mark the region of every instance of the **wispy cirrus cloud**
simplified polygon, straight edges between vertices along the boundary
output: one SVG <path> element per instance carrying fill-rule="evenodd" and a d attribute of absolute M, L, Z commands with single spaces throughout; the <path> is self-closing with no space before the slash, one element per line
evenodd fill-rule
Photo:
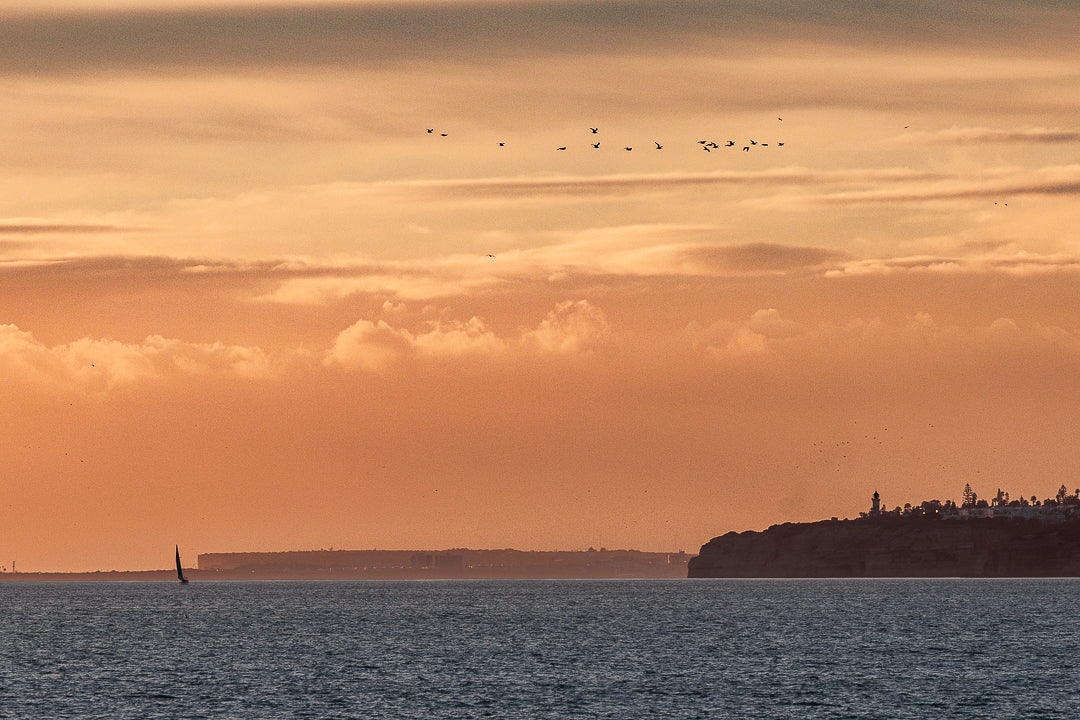
<path fill-rule="evenodd" d="M 129 226 L 115 224 L 97 223 L 61 222 L 42 219 L 29 218 L 0 219 L 0 236 L 9 235 L 83 234 L 94 234 L 120 232 L 143 231 L 150 229 L 145 227 Z"/>
<path fill-rule="evenodd" d="M 574 175 L 543 177 L 518 177 L 387 182 L 351 186 L 352 192 L 421 197 L 427 200 L 532 201 L 557 199 L 574 200 L 621 197 L 668 192 L 704 190 L 723 187 L 745 188 L 752 187 L 821 185 L 886 182 L 916 182 L 943 178 L 940 173 L 906 168 L 819 170 L 792 166 L 758 171 L 727 171 L 680 173 L 647 173 L 604 175 Z M 338 193 L 351 189 L 338 184 L 335 188 Z"/>
<path fill-rule="evenodd" d="M 907 273 L 932 274 L 976 274 L 997 273 L 1015 276 L 1062 275 L 1075 275 L 1080 273 L 1080 256 L 1066 253 L 1040 254 L 1028 252 L 1009 252 L 1004 251 L 969 255 L 924 255 L 858 259 L 845 262 L 824 272 L 825 277 L 838 277 L 866 275 L 889 275 Z"/>
<path fill-rule="evenodd" d="M 1026 169 L 990 169 L 964 176 L 943 174 L 933 178 L 907 180 L 901 177 L 888 181 L 866 183 L 871 186 L 814 193 L 777 193 L 771 196 L 748 199 L 744 204 L 779 209 L 803 209 L 817 205 L 912 203 L 978 198 L 997 200 L 1014 195 L 1035 195 L 1060 196 L 1080 193 L 1080 164 Z"/>
<path fill-rule="evenodd" d="M 318 305 L 361 294 L 386 295 L 405 300 L 422 301 L 473 294 L 491 294 L 521 281 L 546 283 L 573 278 L 726 277 L 814 273 L 839 266 L 851 256 L 838 250 L 808 246 L 795 246 L 764 242 L 728 243 L 703 239 L 716 234 L 710 227 L 627 226 L 594 230 L 560 238 L 562 242 L 499 253 L 497 257 L 458 255 L 379 265 L 313 267 L 296 275 L 282 274 L 280 284 L 255 300 L 285 304 Z M 684 233 L 699 237 L 672 242 L 673 237 Z"/>
<path fill-rule="evenodd" d="M 1030 127 L 1015 129 L 996 129 L 984 127 L 954 127 L 931 132 L 911 132 L 895 137 L 894 143 L 920 145 L 927 144 L 950 145 L 1014 143 L 1059 144 L 1080 142 L 1080 130 L 1056 128 Z"/>

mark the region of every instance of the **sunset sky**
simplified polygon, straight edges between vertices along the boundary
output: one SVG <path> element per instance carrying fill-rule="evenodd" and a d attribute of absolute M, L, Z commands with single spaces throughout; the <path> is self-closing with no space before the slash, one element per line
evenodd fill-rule
<path fill-rule="evenodd" d="M 0 562 L 21 571 L 167 568 L 176 542 L 191 565 L 199 552 L 341 548 L 697 549 L 713 536 L 783 522 L 858 515 L 878 489 L 886 506 L 959 497 L 966 481 L 980 494 L 1048 497 L 1080 481 L 1080 5 L 1064 0 L 701 0 L 266 2 L 255 0 L 8 0 L 0 14 Z"/>

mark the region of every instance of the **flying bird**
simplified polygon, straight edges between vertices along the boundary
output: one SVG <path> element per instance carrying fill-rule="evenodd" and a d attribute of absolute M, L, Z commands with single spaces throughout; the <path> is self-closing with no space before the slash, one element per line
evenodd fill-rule
<path fill-rule="evenodd" d="M 592 134 L 597 134 L 598 132 L 598 128 L 594 127 L 590 127 L 590 130 Z"/>
<path fill-rule="evenodd" d="M 561 146 L 563 147 L 559 147 L 556 149 L 560 151 L 564 151 L 568 148 L 565 146 Z"/>
<path fill-rule="evenodd" d="M 748 152 L 750 148 L 748 147 L 750 146 L 744 146 L 743 151 L 744 151 Z"/>
<path fill-rule="evenodd" d="M 597 149 L 600 147 L 600 143 L 598 142 L 596 143 L 591 143 L 592 147 Z"/>
<path fill-rule="evenodd" d="M 704 145 L 703 148 L 706 152 L 711 152 L 711 147 L 710 149 L 709 145 Z"/>
<path fill-rule="evenodd" d="M 624 148 L 626 149 L 624 150 L 628 151 L 632 151 L 633 148 L 628 146 Z"/>
<path fill-rule="evenodd" d="M 499 142 L 498 145 L 499 147 L 503 147 L 505 146 L 505 142 Z"/>
<path fill-rule="evenodd" d="M 663 146 L 658 142 L 654 141 L 655 146 L 656 144 L 656 149 L 659 149 L 657 150 L 663 149 Z"/>
<path fill-rule="evenodd" d="M 446 133 L 441 133 L 441 137 L 446 137 L 449 135 Z"/>
<path fill-rule="evenodd" d="M 778 146 L 784 146 L 785 143 L 783 142 L 777 142 Z"/>
<path fill-rule="evenodd" d="M 735 142 L 731 140 L 728 140 L 725 146 L 727 147 L 731 147 L 735 145 Z"/>
<path fill-rule="evenodd" d="M 426 132 L 431 135 L 434 131 L 434 129 L 432 128 L 427 128 Z"/>

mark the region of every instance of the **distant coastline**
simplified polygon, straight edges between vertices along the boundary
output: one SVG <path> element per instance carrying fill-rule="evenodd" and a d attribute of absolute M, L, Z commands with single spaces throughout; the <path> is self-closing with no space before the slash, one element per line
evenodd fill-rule
<path fill-rule="evenodd" d="M 684 552 L 658 553 L 629 550 L 602 549 L 580 551 L 539 551 L 464 549 L 438 550 L 330 550 L 240 553 L 205 553 L 199 555 L 197 567 L 184 568 L 184 575 L 193 582 L 221 580 L 340 580 L 360 579 L 383 580 L 440 579 L 607 579 L 630 578 L 686 578 L 690 555 Z M 74 572 L 34 572 L 0 573 L 0 582 L 39 581 L 176 581 L 175 569 L 163 570 Z"/>

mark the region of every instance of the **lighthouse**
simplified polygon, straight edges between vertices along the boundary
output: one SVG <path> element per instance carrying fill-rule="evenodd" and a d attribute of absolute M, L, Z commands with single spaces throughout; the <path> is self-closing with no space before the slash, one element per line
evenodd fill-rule
<path fill-rule="evenodd" d="M 872 497 L 872 506 L 870 512 L 870 516 L 876 516 L 880 514 L 880 498 L 879 494 L 876 490 Z"/>

